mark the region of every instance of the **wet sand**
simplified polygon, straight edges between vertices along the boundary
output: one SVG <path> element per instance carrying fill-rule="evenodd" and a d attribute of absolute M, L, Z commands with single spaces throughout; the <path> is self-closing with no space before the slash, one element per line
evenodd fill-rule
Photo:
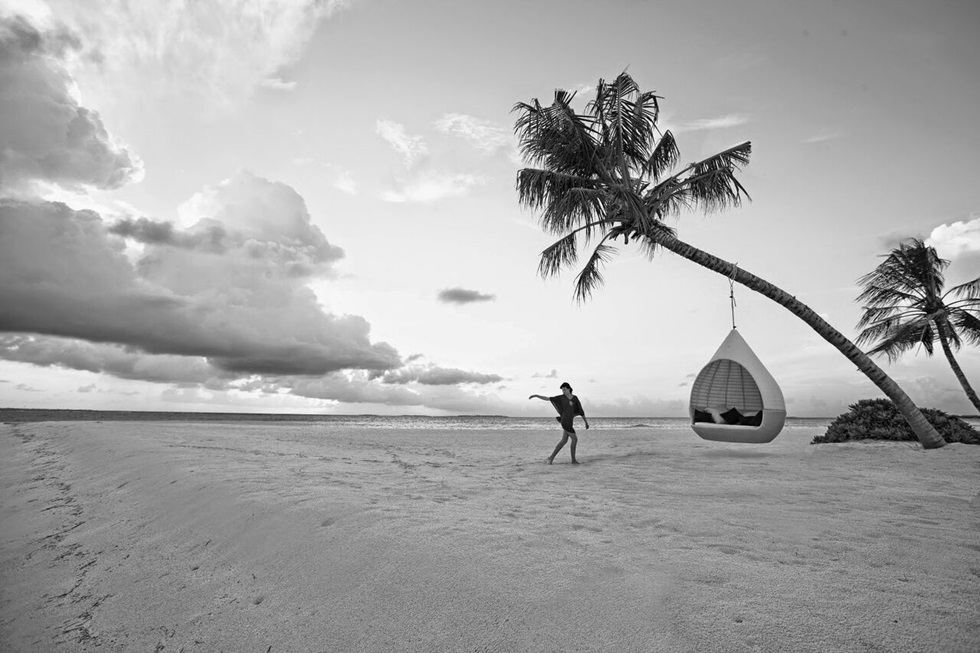
<path fill-rule="evenodd" d="M 719 651 L 904 651 L 971 652 L 980 650 L 980 447 L 959 444 L 927 452 L 913 444 L 863 443 L 809 446 L 815 428 L 785 432 L 769 446 L 705 443 L 691 432 L 664 429 L 592 430 L 580 433 L 579 466 L 570 465 L 566 449 L 550 467 L 545 460 L 558 439 L 556 432 L 329 429 L 305 423 L 50 422 L 0 425 L 0 651 L 276 652 L 340 651 Z"/>

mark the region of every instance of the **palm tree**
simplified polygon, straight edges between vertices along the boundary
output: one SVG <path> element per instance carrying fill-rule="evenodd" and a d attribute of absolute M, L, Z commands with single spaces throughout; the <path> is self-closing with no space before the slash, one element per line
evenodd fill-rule
<path fill-rule="evenodd" d="M 612 243 L 621 236 L 625 244 L 634 239 L 651 258 L 661 247 L 721 274 L 779 303 L 804 321 L 854 363 L 898 406 L 924 448 L 940 448 L 945 442 L 900 387 L 860 349 L 793 296 L 741 268 L 679 240 L 664 218 L 678 214 L 681 209 L 698 207 L 707 211 L 738 205 L 748 194 L 735 177 L 735 172 L 748 163 L 752 147 L 747 141 L 670 174 L 681 157 L 672 132 L 657 129 L 660 97 L 651 92 L 643 92 L 625 71 L 609 84 L 600 79 L 595 96 L 581 115 L 570 106 L 576 94 L 557 89 L 551 106 L 542 106 L 537 99 L 513 107 L 518 116 L 515 126 L 522 154 L 529 167 L 519 170 L 516 181 L 520 204 L 539 213 L 543 229 L 561 238 L 542 252 L 538 273 L 547 278 L 578 262 L 579 248 L 598 241 L 575 280 L 575 297 L 582 302 L 602 283 L 602 268 L 616 251 Z"/>
<path fill-rule="evenodd" d="M 980 344 L 980 277 L 944 292 L 944 272 L 951 262 L 938 256 L 935 248 L 926 245 L 921 239 L 913 238 L 892 250 L 881 264 L 859 280 L 863 290 L 857 301 L 866 302 L 864 313 L 857 326 L 862 330 L 857 339 L 858 344 L 878 343 L 866 353 L 870 355 L 886 354 L 890 362 L 920 344 L 931 357 L 934 351 L 934 343 L 938 340 L 953 371 L 974 407 L 980 412 L 980 400 L 953 355 L 953 349 L 959 349 L 963 341 L 976 345 Z"/>

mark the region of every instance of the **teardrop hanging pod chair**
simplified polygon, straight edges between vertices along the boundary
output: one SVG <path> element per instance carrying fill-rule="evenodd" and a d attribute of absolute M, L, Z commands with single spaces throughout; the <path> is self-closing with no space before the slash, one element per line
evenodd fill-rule
<path fill-rule="evenodd" d="M 689 407 L 693 430 L 704 440 L 741 443 L 767 443 L 772 441 L 783 428 L 786 412 L 782 392 L 775 380 L 736 329 L 734 318 L 734 282 L 731 278 L 732 329 L 714 355 L 698 375 L 693 385 Z"/>

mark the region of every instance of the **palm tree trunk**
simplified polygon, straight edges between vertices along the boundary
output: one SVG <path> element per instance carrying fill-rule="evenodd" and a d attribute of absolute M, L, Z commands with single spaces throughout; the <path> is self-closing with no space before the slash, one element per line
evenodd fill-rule
<path fill-rule="evenodd" d="M 801 319 L 857 366 L 895 405 L 908 422 L 924 449 L 939 448 L 947 444 L 908 396 L 876 363 L 855 345 L 807 306 L 776 286 L 730 263 L 670 236 L 651 232 L 650 237 L 655 239 L 658 244 L 680 256 L 710 270 L 724 275 L 776 302 Z"/>
<path fill-rule="evenodd" d="M 946 331 L 946 325 L 937 319 L 936 322 L 941 344 L 945 355 L 956 377 L 966 393 L 968 398 L 980 414 L 980 400 L 954 357 L 949 344 Z"/>

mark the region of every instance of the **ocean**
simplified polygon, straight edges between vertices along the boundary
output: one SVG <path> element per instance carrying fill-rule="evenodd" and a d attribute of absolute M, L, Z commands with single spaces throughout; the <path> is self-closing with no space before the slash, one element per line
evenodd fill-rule
<path fill-rule="evenodd" d="M 29 409 L 0 408 L 0 422 L 10 423 L 50 421 L 136 421 L 273 423 L 277 422 L 318 424 L 327 427 L 375 429 L 430 430 L 475 430 L 538 431 L 559 428 L 554 417 L 515 417 L 491 415 L 417 416 L 277 414 L 124 411 Z M 652 428 L 674 430 L 689 429 L 689 419 L 676 417 L 589 417 L 592 429 Z M 791 418 L 787 419 L 785 429 L 825 427 L 833 420 L 827 418 Z M 578 421 L 577 428 L 585 430 Z"/>
<path fill-rule="evenodd" d="M 55 421 L 146 421 L 193 422 L 283 423 L 321 425 L 326 428 L 474 431 L 532 431 L 553 430 L 558 428 L 554 417 L 517 417 L 490 415 L 426 416 L 339 415 L 181 412 L 27 409 L 0 408 L 0 423 Z M 608 430 L 650 428 L 672 430 L 690 429 L 688 418 L 675 417 L 589 417 L 591 429 Z M 790 431 L 801 429 L 827 428 L 834 419 L 825 417 L 813 418 L 788 417 L 784 429 Z M 963 417 L 967 423 L 980 431 L 980 417 Z M 577 420 L 577 429 L 583 432 L 584 426 Z"/>

